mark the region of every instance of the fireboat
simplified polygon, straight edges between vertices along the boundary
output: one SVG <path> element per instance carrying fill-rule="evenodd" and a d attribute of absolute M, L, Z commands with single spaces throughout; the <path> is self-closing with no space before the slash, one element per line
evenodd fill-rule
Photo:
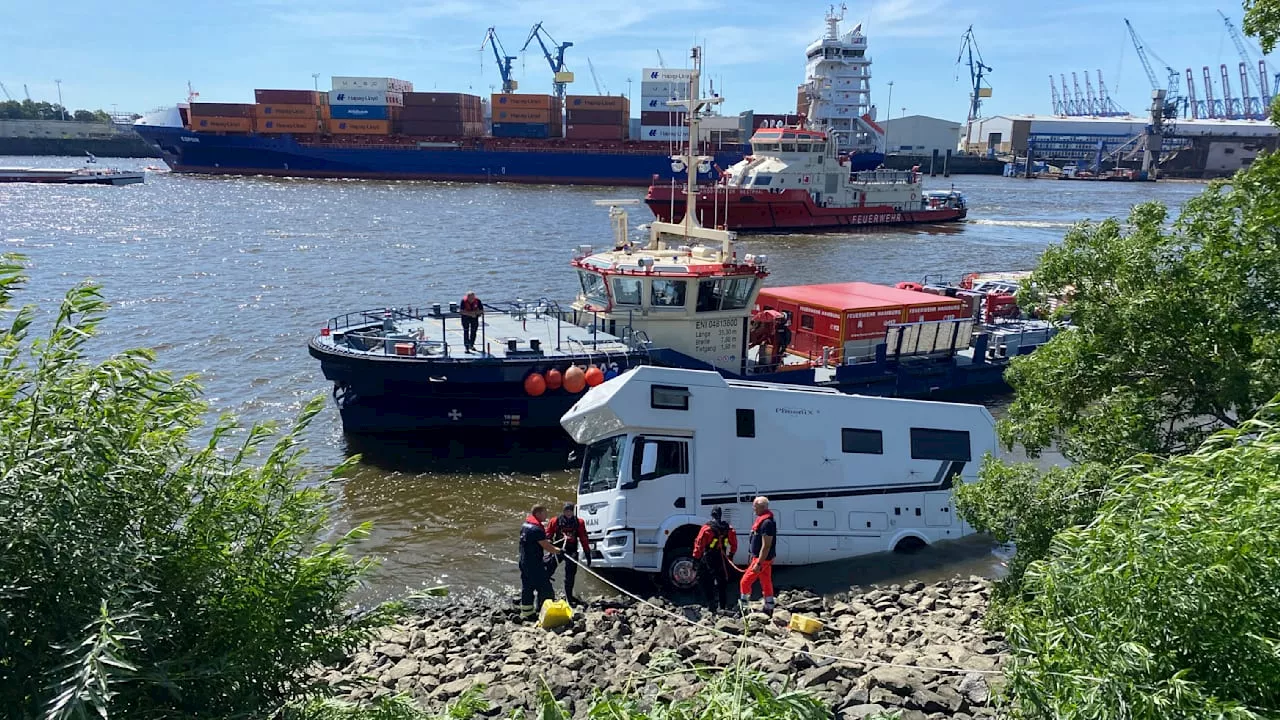
<path fill-rule="evenodd" d="M 835 144 L 826 132 L 798 127 L 760 129 L 751 138 L 752 154 L 722 172 L 718 183 L 699 188 L 698 223 L 734 231 L 810 231 L 843 229 L 868 226 L 950 222 L 964 219 L 968 213 L 964 196 L 956 190 L 924 192 L 918 168 L 908 171 L 881 169 L 850 173 L 847 157 L 838 155 Z M 686 214 L 685 190 L 656 182 L 656 177 L 644 200 L 657 218 L 666 222 Z"/>
<path fill-rule="evenodd" d="M 832 363 L 830 358 L 788 354 L 779 333 L 778 311 L 759 306 L 769 258 L 740 249 L 735 231 L 703 224 L 697 177 L 715 162 L 691 145 L 676 159 L 687 172 L 685 195 L 687 210 L 679 222 L 652 222 L 642 240 L 630 235 L 625 201 L 605 201 L 614 234 L 609 248 L 600 252 L 587 245 L 576 248 L 570 264 L 580 281 L 580 294 L 568 305 L 545 298 L 485 304 L 476 353 L 463 352 L 463 331 L 458 303 L 362 310 L 331 318 L 309 342 L 309 350 L 330 382 L 346 433 L 358 434 L 480 428 L 550 432 L 562 437 L 559 419 L 588 389 L 632 367 L 645 364 L 716 371 L 729 378 L 768 381 L 890 396 L 928 396 L 942 389 L 1001 385 L 1004 361 L 991 334 L 968 332 L 978 325 L 973 317 L 908 325 L 916 337 L 928 329 L 928 343 L 882 345 L 873 356 Z M 669 103 L 686 108 L 691 140 L 699 137 L 700 116 L 721 98 L 700 98 L 701 49 L 693 48 L 689 99 Z"/>

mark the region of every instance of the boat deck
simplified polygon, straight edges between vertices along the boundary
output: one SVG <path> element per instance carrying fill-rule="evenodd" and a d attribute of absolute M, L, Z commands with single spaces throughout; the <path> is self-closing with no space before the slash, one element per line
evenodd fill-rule
<path fill-rule="evenodd" d="M 314 340 L 320 345 L 340 352 L 363 356 L 380 356 L 460 361 L 565 358 L 628 353 L 635 349 L 625 339 L 596 328 L 592 317 L 576 318 L 557 309 L 538 308 L 497 311 L 488 309 L 482 319 L 476 342 L 476 351 L 468 353 L 464 348 L 461 317 L 458 313 L 428 309 L 380 309 L 353 313 L 331 320 L 327 331 Z"/>

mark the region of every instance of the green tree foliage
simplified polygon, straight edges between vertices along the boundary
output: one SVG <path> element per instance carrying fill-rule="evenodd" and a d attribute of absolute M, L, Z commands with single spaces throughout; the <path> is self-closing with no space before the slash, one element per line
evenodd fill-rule
<path fill-rule="evenodd" d="M 1031 463 L 1007 464 L 988 459 L 983 466 L 980 482 L 960 486 L 956 489 L 957 511 L 979 532 L 986 533 L 999 542 L 1014 544 L 1017 553 L 1008 561 L 1006 576 L 997 587 L 1003 595 L 1020 591 L 1024 573 L 1031 563 L 1046 556 L 1056 534 L 1064 528 L 1088 523 L 1097 513 L 1112 474 L 1100 465 L 1090 464 L 1065 468 L 1057 467 L 1044 471 Z"/>
<path fill-rule="evenodd" d="M 1047 249 L 1031 280 L 1027 300 L 1039 304 L 1048 292 L 1066 292 L 1073 327 L 1033 354 L 1014 360 L 1005 376 L 1017 393 L 1001 432 L 1006 443 L 1021 443 L 1034 452 L 1055 442 L 1069 459 L 1118 465 L 1137 453 L 1168 455 L 1193 450 L 1208 434 L 1248 418 L 1280 389 L 1280 223 L 1280 155 L 1266 155 L 1228 181 L 1212 184 L 1203 194 L 1187 202 L 1177 222 L 1169 228 L 1165 208 L 1153 202 L 1135 207 L 1126 225 L 1112 219 L 1071 229 L 1062 244 Z"/>
<path fill-rule="evenodd" d="M 1280 38 L 1280 0 L 1244 0 L 1243 6 L 1245 10 L 1244 23 L 1244 31 L 1258 38 L 1259 42 L 1264 53 L 1269 54 L 1275 49 L 1277 42 Z"/>
<path fill-rule="evenodd" d="M 62 119 L 64 109 L 60 104 L 41 101 L 22 100 L 24 101 L 8 101 L 0 102 L 0 119 Z M 110 122 L 110 115 L 102 110 L 77 110 L 73 112 L 68 109 L 66 115 L 68 120 L 103 122 Z"/>
<path fill-rule="evenodd" d="M 1130 468 L 1118 476 L 1114 490 L 1091 525 L 1060 533 L 1047 559 L 1030 567 L 1025 578 L 1029 601 L 1012 609 L 1006 633 L 1014 651 L 1009 677 L 1016 716 L 1031 718 L 1244 718 L 1280 716 L 1280 428 L 1280 402 L 1235 430 L 1223 430 L 1194 452 L 1148 469 Z"/>
<path fill-rule="evenodd" d="M 106 310 L 97 288 L 84 284 L 66 294 L 46 338 L 29 339 L 34 310 L 11 305 L 23 281 L 18 258 L 6 255 L 0 265 L 0 350 L 0 662 L 0 703 L 9 717 L 53 718 L 264 717 L 307 689 L 302 669 L 353 649 L 394 607 L 358 615 L 347 612 L 343 602 L 366 567 L 346 552 L 356 533 L 331 538 L 326 510 L 334 498 L 323 486 L 309 485 L 299 466 L 299 435 L 322 405 L 311 403 L 295 426 L 278 436 L 267 426 L 254 426 L 233 446 L 234 421 L 223 417 L 198 446 L 193 435 L 207 412 L 193 378 L 175 378 L 152 367 L 152 354 L 138 349 L 90 362 L 84 352 Z"/>

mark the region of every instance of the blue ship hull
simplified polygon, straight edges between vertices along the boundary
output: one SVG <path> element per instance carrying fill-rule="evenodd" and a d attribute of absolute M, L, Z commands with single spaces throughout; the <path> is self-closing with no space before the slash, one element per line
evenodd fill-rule
<path fill-rule="evenodd" d="M 674 178 L 666 143 L 652 149 L 598 149 L 568 145 L 563 149 L 545 146 L 485 148 L 483 138 L 477 147 L 447 148 L 406 145 L 352 145 L 297 142 L 292 136 L 224 135 L 191 132 L 183 128 L 139 125 L 134 128 L 147 142 L 157 145 L 170 169 L 178 173 L 451 181 L 466 182 L 511 182 L 541 184 L 649 186 L 656 175 L 662 183 Z M 851 170 L 872 169 L 881 163 L 884 155 L 870 154 L 851 158 Z M 724 169 L 745 157 L 738 149 L 715 152 L 715 164 Z"/>

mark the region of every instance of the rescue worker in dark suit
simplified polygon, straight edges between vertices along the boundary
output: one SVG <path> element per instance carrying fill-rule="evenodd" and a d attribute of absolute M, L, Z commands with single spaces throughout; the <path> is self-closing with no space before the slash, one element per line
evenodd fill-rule
<path fill-rule="evenodd" d="M 714 612 L 718 609 L 728 609 L 729 559 L 737 552 L 738 542 L 736 534 L 732 527 L 722 519 L 723 514 L 720 506 L 711 510 L 711 520 L 702 526 L 695 540 L 693 555 L 695 559 L 702 561 L 702 579 L 709 609 Z"/>
<path fill-rule="evenodd" d="M 581 602 L 573 593 L 576 578 L 577 562 L 580 547 L 584 552 L 586 566 L 591 566 L 591 550 L 584 520 L 576 516 L 574 503 L 565 503 L 561 515 L 552 519 L 547 528 L 552 544 L 562 549 L 563 553 L 561 559 L 565 566 L 564 587 L 566 600 L 577 605 Z M 571 557 L 572 561 L 564 560 Z"/>
<path fill-rule="evenodd" d="M 534 505 L 521 527 L 519 543 L 519 564 L 521 576 L 521 590 L 520 607 L 521 619 L 528 620 L 536 618 L 539 609 L 545 600 L 554 600 L 554 593 L 544 559 L 544 553 L 559 554 L 560 550 L 549 541 L 543 525 L 547 514 L 546 506 Z"/>

